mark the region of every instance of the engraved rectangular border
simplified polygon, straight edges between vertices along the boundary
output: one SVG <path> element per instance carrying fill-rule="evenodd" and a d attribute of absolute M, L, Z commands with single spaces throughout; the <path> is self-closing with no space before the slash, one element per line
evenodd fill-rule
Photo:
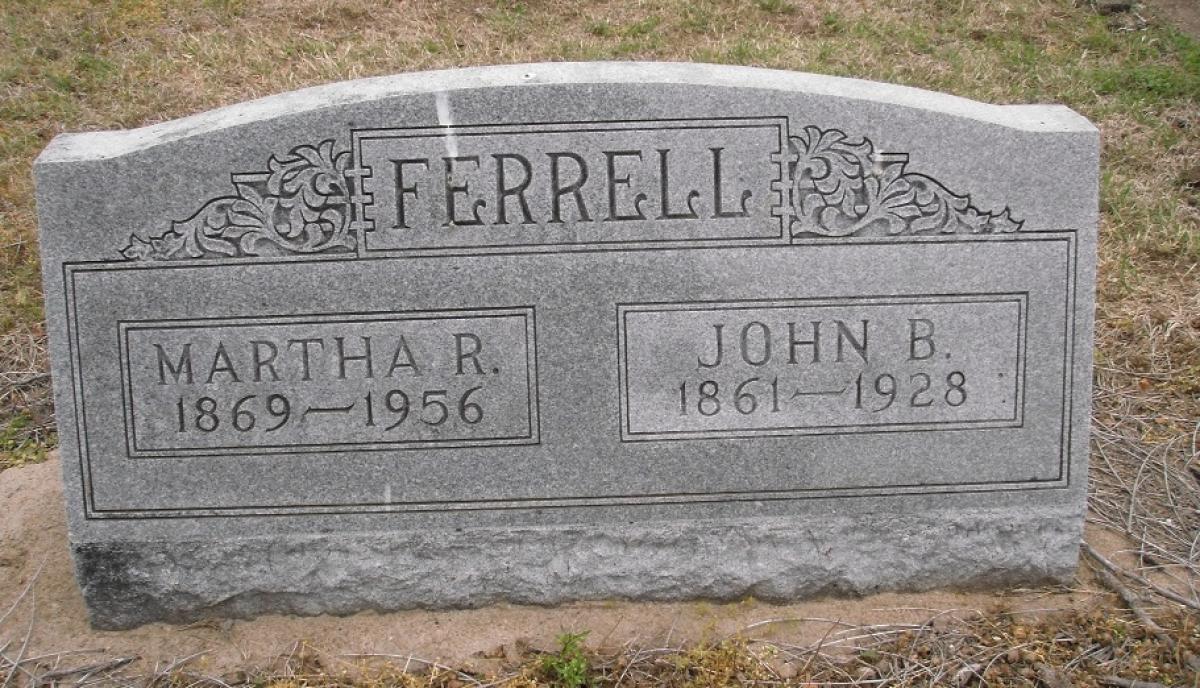
<path fill-rule="evenodd" d="M 368 450 L 453 448 L 485 446 L 535 445 L 540 443 L 538 416 L 534 307 L 528 306 L 513 308 L 493 308 L 462 311 L 404 311 L 351 314 L 324 314 L 285 316 L 242 316 L 236 317 L 146 320 L 123 320 L 117 322 L 123 391 L 123 407 L 127 456 L 133 459 L 227 456 L 269 454 L 294 454 L 321 453 L 350 450 Z M 185 329 L 224 327 L 248 327 L 337 323 L 394 322 L 429 320 L 459 320 L 519 317 L 523 319 L 526 351 L 525 370 L 527 379 L 528 425 L 525 434 L 470 438 L 454 438 L 427 440 L 410 440 L 400 439 L 384 442 L 335 442 L 304 444 L 252 445 L 207 447 L 184 447 L 168 449 L 140 449 L 137 444 L 129 355 L 128 336 L 131 331 Z"/>
<path fill-rule="evenodd" d="M 723 117 L 637 120 L 596 120 L 565 122 L 526 122 L 506 124 L 487 124 L 351 129 L 352 175 L 355 186 L 354 197 L 361 200 L 355 204 L 352 227 L 362 233 L 363 240 L 358 242 L 357 252 L 358 258 L 459 255 L 483 255 L 501 253 L 572 252 L 598 249 L 613 250 L 656 248 L 708 248 L 790 244 L 791 240 L 787 232 L 790 222 L 785 210 L 789 197 L 784 180 L 789 159 L 788 144 L 790 118 L 783 114 L 753 117 Z M 371 223 L 362 217 L 363 207 L 371 197 L 362 190 L 362 180 L 371 177 L 361 165 L 361 148 L 363 141 L 399 138 L 440 138 L 452 134 L 457 137 L 493 136 L 511 134 L 590 132 L 648 132 L 666 130 L 718 130 L 732 128 L 767 128 L 776 130 L 779 145 L 766 159 L 776 167 L 776 176 L 770 183 L 772 216 L 779 224 L 778 234 L 732 237 L 658 239 L 566 242 L 508 243 L 369 249 Z"/>
<path fill-rule="evenodd" d="M 81 478 L 80 485 L 84 520 L 137 520 L 375 514 L 396 512 L 423 513 L 556 509 L 651 505 L 682 505 L 712 503 L 751 503 L 799 500 L 892 497 L 944 494 L 983 494 L 1070 489 L 1072 481 L 1070 460 L 1074 450 L 1075 316 L 1079 262 L 1076 229 L 1058 229 L 995 234 L 973 234 L 946 236 L 854 237 L 837 239 L 838 245 L 893 245 L 903 243 L 930 245 L 979 244 L 998 242 L 1062 244 L 1066 251 L 1065 287 L 1061 293 L 1064 322 L 1063 370 L 1062 387 L 1065 402 L 1061 407 L 1058 451 L 1059 475 L 1046 479 L 905 484 L 827 488 L 789 488 L 747 491 L 723 491 L 636 495 L 604 494 L 591 496 L 410 502 L 405 504 L 314 504 L 294 506 L 250 505 L 231 507 L 181 507 L 134 509 L 96 509 L 90 459 L 86 442 L 87 416 L 82 401 L 82 384 L 75 288 L 77 274 L 85 272 L 215 269 L 229 267 L 229 262 L 209 259 L 189 262 L 132 263 L 112 260 L 64 261 L 60 268 L 65 288 L 63 294 L 71 370 L 66 392 L 70 395 L 74 452 Z M 238 262 L 242 265 L 277 265 L 364 260 L 353 255 L 253 258 Z M 793 246 L 830 244 L 828 239 L 793 240 Z M 556 247 L 543 247 L 534 253 L 552 254 L 570 252 Z M 607 247 L 584 247 L 579 253 L 607 252 Z M 395 260 L 401 256 L 368 256 L 374 260 Z M 661 247 L 633 247 L 632 251 L 661 250 Z M 526 251 L 507 251 L 500 255 L 524 255 Z M 436 256 L 403 256 L 412 260 Z M 688 246 L 675 246 L 672 250 L 687 250 Z M 478 254 L 464 253 L 460 257 L 471 257 Z"/>
<path fill-rule="evenodd" d="M 618 372 L 621 442 L 671 441 L 709 439 L 870 433 L 881 432 L 932 431 L 1023 427 L 1024 395 L 1025 389 L 1028 292 L 990 292 L 970 294 L 887 295 L 722 301 L 655 302 L 617 303 L 618 343 Z M 810 307 L 916 305 L 957 304 L 958 303 L 1015 303 L 1018 308 L 1015 349 L 1017 355 L 1014 373 L 1014 413 L 1011 418 L 991 419 L 804 426 L 785 425 L 757 428 L 729 428 L 723 429 L 634 431 L 630 428 L 628 378 L 629 357 L 627 335 L 627 314 L 690 311 L 695 312 Z"/>

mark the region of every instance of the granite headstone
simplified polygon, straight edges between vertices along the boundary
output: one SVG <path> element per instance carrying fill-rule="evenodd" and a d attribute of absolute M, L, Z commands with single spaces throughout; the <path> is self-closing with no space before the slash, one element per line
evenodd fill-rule
<path fill-rule="evenodd" d="M 130 131 L 59 135 L 35 163 L 47 314 L 73 555 L 93 624 L 104 629 L 210 617 L 602 599 L 764 599 L 1064 580 L 1073 573 L 1084 514 L 1098 199 L 1098 131 L 1065 106 L 995 106 L 893 85 L 777 71 L 687 64 L 524 64 L 404 75 L 306 89 Z"/>

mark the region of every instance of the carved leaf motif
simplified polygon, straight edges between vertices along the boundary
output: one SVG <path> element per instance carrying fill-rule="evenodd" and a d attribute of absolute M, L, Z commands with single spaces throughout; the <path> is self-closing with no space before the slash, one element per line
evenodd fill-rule
<path fill-rule="evenodd" d="M 170 230 L 146 239 L 131 234 L 129 243 L 120 253 L 129 260 L 165 260 L 319 253 L 354 250 L 357 238 L 350 229 L 350 191 L 345 172 L 351 159 L 348 151 L 335 152 L 333 139 L 321 142 L 318 146 L 303 145 L 293 148 L 286 157 L 272 156 L 268 163 L 268 173 L 235 175 L 233 196 L 224 196 L 210 200 L 188 219 L 173 222 Z"/>
<path fill-rule="evenodd" d="M 909 157 L 905 154 L 876 153 L 872 142 L 865 138 L 851 140 L 841 131 L 807 126 L 801 135 L 790 138 L 790 148 L 796 159 L 790 168 L 793 190 L 792 236 L 811 234 L 830 237 L 843 237 L 868 234 L 903 235 L 966 233 L 1016 232 L 1024 222 L 1013 219 L 1007 208 L 998 213 L 982 211 L 971 204 L 968 196 L 955 194 L 933 178 L 905 171 Z"/>

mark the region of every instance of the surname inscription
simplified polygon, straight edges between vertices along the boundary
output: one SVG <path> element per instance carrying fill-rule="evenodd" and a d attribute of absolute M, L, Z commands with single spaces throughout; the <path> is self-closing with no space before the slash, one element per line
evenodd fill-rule
<path fill-rule="evenodd" d="M 355 198 L 357 220 L 353 226 L 365 236 L 364 251 L 519 245 L 654 243 L 784 239 L 780 210 L 782 181 L 785 177 L 786 117 L 764 117 L 618 122 L 593 122 L 355 130 L 352 134 L 352 151 L 359 167 L 347 171 L 362 190 Z"/>

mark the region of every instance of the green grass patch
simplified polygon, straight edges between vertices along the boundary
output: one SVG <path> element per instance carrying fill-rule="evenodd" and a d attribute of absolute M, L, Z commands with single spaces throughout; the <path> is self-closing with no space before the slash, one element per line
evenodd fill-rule
<path fill-rule="evenodd" d="M 1096 68 L 1090 72 L 1091 83 L 1099 94 L 1116 96 L 1122 103 L 1133 105 L 1160 105 L 1173 101 L 1200 101 L 1200 42 L 1172 29 L 1160 29 L 1147 32 L 1140 43 L 1131 46 L 1125 51 L 1113 50 L 1120 58 L 1116 64 Z"/>
<path fill-rule="evenodd" d="M 794 14 L 798 9 L 787 0 L 756 0 L 755 5 L 761 10 L 770 14 Z"/>

